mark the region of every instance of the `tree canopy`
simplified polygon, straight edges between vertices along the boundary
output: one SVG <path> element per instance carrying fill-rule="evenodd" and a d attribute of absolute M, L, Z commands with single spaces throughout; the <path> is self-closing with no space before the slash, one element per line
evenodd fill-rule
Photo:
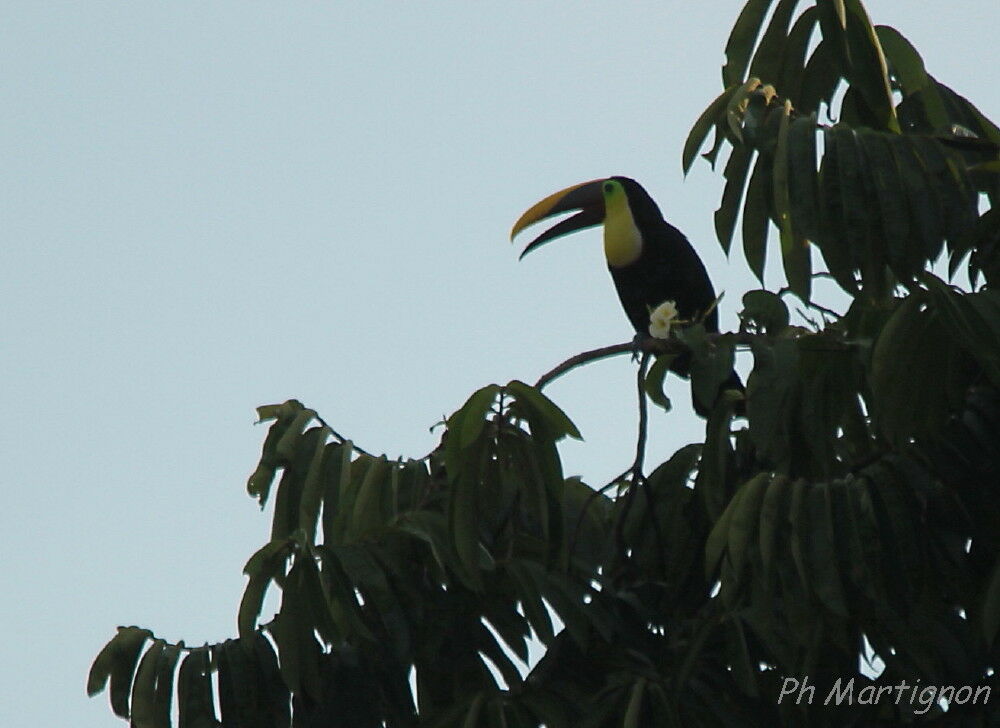
<path fill-rule="evenodd" d="M 120 627 L 95 660 L 86 687 L 93 696 L 109 686 L 112 711 L 141 728 L 167 728 L 175 707 L 181 728 L 220 725 L 237 726 L 533 726 L 992 724 L 1000 713 L 1000 698 L 962 701 L 956 688 L 995 689 L 1000 644 L 1000 216 L 1000 130 L 970 102 L 929 74 L 915 48 L 891 26 L 873 25 L 860 0 L 748 0 L 727 42 L 722 92 L 697 119 L 682 150 L 685 171 L 701 156 L 714 166 L 724 154 L 725 189 L 714 219 L 719 242 L 728 253 L 740 220 L 743 255 L 762 285 L 768 242 L 779 244 L 787 287 L 745 292 L 739 331 L 711 335 L 695 324 L 646 349 L 664 355 L 638 376 L 639 436 L 636 461 L 605 487 L 564 476 L 557 443 L 580 433 L 542 389 L 554 377 L 599 356 L 632 351 L 627 344 L 582 355 L 532 385 L 519 381 L 483 386 L 442 423 L 440 444 L 425 458 L 404 460 L 362 451 L 297 400 L 258 408 L 259 419 L 272 422 L 247 490 L 261 504 L 275 500 L 269 540 L 248 560 L 237 638 L 196 648 L 167 642 L 143 627 Z M 737 347 L 753 352 L 743 417 L 736 416 L 738 392 L 717 399 L 702 438 L 654 466 L 643 459 L 647 401 L 669 410 L 662 386 L 671 352 L 691 350 L 691 387 L 714 393 L 731 370 Z M 837 311 L 812 297 L 817 276 L 833 280 L 850 304 Z M 280 608 L 272 620 L 260 622 L 265 593 L 280 589 Z M 817 686 L 813 701 L 792 700 L 788 679 Z M 831 689 L 853 679 L 853 701 L 823 701 Z M 788 300 L 809 310 L 808 326 L 792 326 Z M 531 639 L 544 646 L 543 657 L 524 675 Z M 864 688 L 889 688 L 907 687 L 875 701 L 861 698 Z"/>

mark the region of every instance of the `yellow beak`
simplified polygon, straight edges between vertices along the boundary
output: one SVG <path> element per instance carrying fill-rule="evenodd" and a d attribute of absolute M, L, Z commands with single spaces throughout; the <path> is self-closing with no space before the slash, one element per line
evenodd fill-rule
<path fill-rule="evenodd" d="M 573 232 L 602 223 L 605 215 L 602 187 L 605 177 L 577 184 L 547 196 L 523 213 L 514 225 L 511 232 L 511 239 L 527 227 L 547 218 L 563 213 L 579 210 L 577 214 L 559 223 L 536 238 L 522 252 L 520 258 L 546 242 Z"/>

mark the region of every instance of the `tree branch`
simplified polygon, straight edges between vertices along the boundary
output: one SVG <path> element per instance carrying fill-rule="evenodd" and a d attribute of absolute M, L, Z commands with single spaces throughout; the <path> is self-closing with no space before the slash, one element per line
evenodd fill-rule
<path fill-rule="evenodd" d="M 567 359 L 540 377 L 535 384 L 535 388 L 540 390 L 565 373 L 590 362 L 622 354 L 680 354 L 690 351 L 689 347 L 677 339 L 662 339 L 650 337 L 643 337 L 639 339 L 602 347 L 580 353 Z M 709 342 L 714 343 L 724 339 L 730 339 L 738 346 L 749 346 L 755 341 L 772 341 L 775 337 L 764 334 L 756 334 L 745 332 L 723 332 L 721 333 L 709 333 L 706 337 Z M 827 342 L 827 348 L 834 350 L 850 349 L 852 345 L 848 343 L 838 344 L 834 342 Z M 840 315 L 831 311 L 831 315 Z"/>
<path fill-rule="evenodd" d="M 334 438 L 338 440 L 342 444 L 351 441 L 351 446 L 353 451 L 360 455 L 373 456 L 368 452 L 357 445 L 353 441 L 346 438 L 335 430 L 317 413 L 315 413 L 314 417 L 320 424 L 328 429 Z"/>
<path fill-rule="evenodd" d="M 535 384 L 535 388 L 541 390 L 548 384 L 563 374 L 583 364 L 624 353 L 632 353 L 635 349 L 635 345 L 632 341 L 623 343 L 607 346 L 581 353 L 569 358 L 548 372 L 542 375 Z"/>

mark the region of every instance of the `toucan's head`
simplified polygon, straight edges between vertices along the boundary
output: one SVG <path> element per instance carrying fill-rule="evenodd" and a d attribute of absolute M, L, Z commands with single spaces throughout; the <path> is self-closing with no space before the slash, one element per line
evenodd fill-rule
<path fill-rule="evenodd" d="M 577 211 L 575 215 L 557 224 L 533 240 L 522 252 L 521 257 L 547 242 L 575 231 L 604 223 L 604 248 L 608 265 L 615 269 L 633 264 L 642 253 L 642 230 L 650 217 L 662 219 L 656 204 L 638 183 L 627 177 L 617 176 L 593 180 L 575 185 L 550 195 L 537 203 L 524 213 L 515 224 L 511 233 L 512 239 L 525 228 L 540 221 L 559 214 Z"/>

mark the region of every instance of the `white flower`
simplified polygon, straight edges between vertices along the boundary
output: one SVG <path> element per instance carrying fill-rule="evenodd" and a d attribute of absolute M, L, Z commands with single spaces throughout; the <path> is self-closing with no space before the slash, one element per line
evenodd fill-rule
<path fill-rule="evenodd" d="M 650 312 L 650 320 L 649 333 L 653 338 L 668 339 L 672 323 L 678 318 L 678 312 L 674 300 L 666 300 Z"/>

